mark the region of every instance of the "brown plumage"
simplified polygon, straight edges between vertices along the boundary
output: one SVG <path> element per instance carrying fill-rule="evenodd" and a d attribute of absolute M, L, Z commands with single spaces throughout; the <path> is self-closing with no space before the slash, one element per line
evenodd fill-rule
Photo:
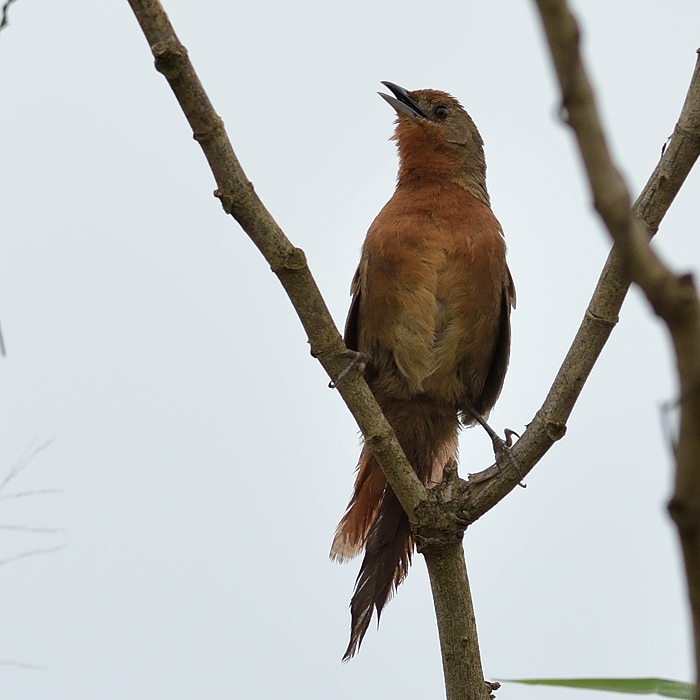
<path fill-rule="evenodd" d="M 510 344 L 510 311 L 515 305 L 515 291 L 505 258 L 506 248 L 500 225 L 492 213 L 486 187 L 483 143 L 475 124 L 454 97 L 436 90 L 409 91 L 385 81 L 393 96 L 381 94 L 397 111 L 395 135 L 400 161 L 396 191 L 369 228 L 352 286 L 353 299 L 344 334 L 347 346 L 368 356 L 366 378 L 408 458 L 423 483 L 430 488 L 441 481 L 445 464 L 457 454 L 459 425 L 474 423 L 470 408 L 486 416 L 499 396 L 508 364 Z M 414 546 L 409 521 L 370 451 L 362 447 L 353 494 L 333 541 L 331 557 L 342 562 L 366 550 L 351 603 L 351 638 L 343 660 L 356 654 L 375 609 L 378 615 L 408 572 Z"/>

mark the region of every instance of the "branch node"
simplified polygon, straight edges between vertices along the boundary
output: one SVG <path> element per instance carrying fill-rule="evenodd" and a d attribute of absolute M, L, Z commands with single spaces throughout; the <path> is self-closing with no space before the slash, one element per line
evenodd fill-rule
<path fill-rule="evenodd" d="M 165 57 L 169 51 L 170 43 L 165 41 L 161 41 L 153 45 L 151 49 L 153 56 L 157 59 Z"/>
<path fill-rule="evenodd" d="M 232 215 L 232 213 L 234 202 L 234 198 L 229 194 L 224 193 L 221 189 L 216 189 L 213 193 L 214 197 L 218 198 L 220 200 L 222 207 L 224 211 L 227 215 Z"/>
<path fill-rule="evenodd" d="M 550 439 L 554 442 L 558 441 L 564 437 L 567 431 L 567 427 L 565 423 L 557 421 L 547 420 L 545 427 L 545 432 Z"/>
<path fill-rule="evenodd" d="M 427 527 L 419 527 L 417 526 L 413 528 L 413 536 L 417 552 L 423 554 L 431 548 L 440 548 L 460 543 L 464 535 L 464 530 L 456 531 L 448 531 L 440 529 L 434 529 Z"/>
<path fill-rule="evenodd" d="M 296 271 L 304 268 L 308 265 L 304 251 L 300 248 L 296 247 L 292 247 L 282 258 L 280 264 L 276 264 L 271 266 L 272 269 L 276 274 L 283 270 L 290 271 Z"/>
<path fill-rule="evenodd" d="M 372 453 L 376 455 L 378 451 L 384 453 L 387 445 L 391 444 L 392 436 L 390 433 L 380 432 L 375 432 L 370 435 L 365 435 L 365 443 L 369 446 Z"/>
<path fill-rule="evenodd" d="M 693 129 L 686 128 L 678 122 L 675 127 L 674 132 L 670 138 L 669 141 L 675 136 L 681 136 L 686 139 L 688 139 L 695 143 L 700 142 L 700 135 Z"/>
<path fill-rule="evenodd" d="M 193 139 L 201 144 L 208 140 L 213 140 L 219 138 L 221 133 L 225 131 L 224 127 L 224 123 L 221 117 L 217 114 L 214 114 L 207 122 L 213 126 L 205 131 L 193 132 Z"/>
<path fill-rule="evenodd" d="M 178 42 L 166 41 L 161 41 L 152 45 L 151 50 L 154 57 L 156 70 L 161 73 L 169 80 L 173 79 L 179 76 L 185 65 L 184 61 L 187 57 L 187 50 L 183 45 Z"/>
<path fill-rule="evenodd" d="M 443 481 L 432 489 L 428 489 L 426 499 L 417 505 L 412 523 L 412 531 L 417 550 L 420 554 L 433 547 L 443 547 L 460 543 L 468 526 L 472 521 L 465 506 L 468 502 L 470 485 L 458 476 L 456 461 L 450 460 L 444 470 Z"/>
<path fill-rule="evenodd" d="M 697 537 L 700 533 L 700 504 L 685 502 L 675 495 L 669 502 L 667 508 L 670 516 L 676 525 L 681 536 L 685 538 Z"/>
<path fill-rule="evenodd" d="M 489 697 L 493 700 L 495 697 L 495 693 L 501 686 L 500 682 L 493 682 L 485 681 L 487 688 L 487 692 L 489 693 Z"/>
<path fill-rule="evenodd" d="M 619 316 L 616 315 L 614 318 L 607 318 L 603 316 L 596 314 L 589 309 L 586 312 L 586 316 L 596 323 L 610 327 L 615 327 L 619 321 Z"/>

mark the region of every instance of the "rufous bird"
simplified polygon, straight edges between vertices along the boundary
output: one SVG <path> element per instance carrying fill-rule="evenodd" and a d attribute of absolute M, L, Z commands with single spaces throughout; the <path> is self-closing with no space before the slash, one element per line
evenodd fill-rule
<path fill-rule="evenodd" d="M 510 314 L 515 305 L 515 289 L 506 261 L 506 248 L 502 228 L 490 209 L 483 141 L 471 117 L 452 95 L 431 89 L 410 91 L 390 82 L 382 82 L 394 95 L 379 93 L 397 112 L 395 135 L 400 160 L 396 190 L 369 228 L 351 290 L 353 297 L 345 329 L 345 344 L 366 358 L 365 377 L 407 457 L 423 484 L 429 488 L 441 482 L 445 465 L 457 457 L 459 424 L 470 426 L 490 412 L 501 391 L 510 355 Z M 409 520 L 367 445 L 361 451 L 353 494 L 334 536 L 330 558 L 343 562 L 365 551 L 351 602 L 351 636 L 343 661 L 357 653 L 375 609 L 378 620 L 386 603 L 407 574 L 414 546 Z"/>

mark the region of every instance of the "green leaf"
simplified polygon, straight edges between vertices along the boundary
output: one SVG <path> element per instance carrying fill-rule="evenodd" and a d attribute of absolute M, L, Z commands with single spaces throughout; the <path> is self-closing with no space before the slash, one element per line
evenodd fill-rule
<path fill-rule="evenodd" d="M 609 678 L 606 679 L 501 679 L 505 682 L 519 683 L 533 685 L 545 685 L 617 692 L 622 693 L 645 694 L 657 694 L 661 696 L 673 698 L 682 698 L 686 700 L 692 700 L 695 696 L 695 688 L 692 684 L 657 678 L 626 678 L 619 679 Z"/>

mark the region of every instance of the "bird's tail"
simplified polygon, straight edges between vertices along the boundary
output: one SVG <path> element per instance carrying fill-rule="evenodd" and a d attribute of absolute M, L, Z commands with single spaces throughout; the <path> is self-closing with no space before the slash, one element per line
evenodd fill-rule
<path fill-rule="evenodd" d="M 373 455 L 365 446 L 361 452 L 354 492 L 345 515 L 338 526 L 331 551 L 331 558 L 341 561 L 351 558 L 365 548 L 365 555 L 356 582 L 351 604 L 351 638 L 343 660 L 348 660 L 357 652 L 371 620 L 373 610 L 377 611 L 377 619 L 393 593 L 407 575 L 413 550 L 413 540 L 408 518 L 390 487 Z M 458 419 L 454 407 L 428 400 L 421 401 L 414 398 L 410 401 L 394 400 L 386 402 L 382 407 L 408 459 L 425 485 L 431 487 L 441 481 L 444 467 L 449 460 L 456 456 L 457 446 Z"/>

